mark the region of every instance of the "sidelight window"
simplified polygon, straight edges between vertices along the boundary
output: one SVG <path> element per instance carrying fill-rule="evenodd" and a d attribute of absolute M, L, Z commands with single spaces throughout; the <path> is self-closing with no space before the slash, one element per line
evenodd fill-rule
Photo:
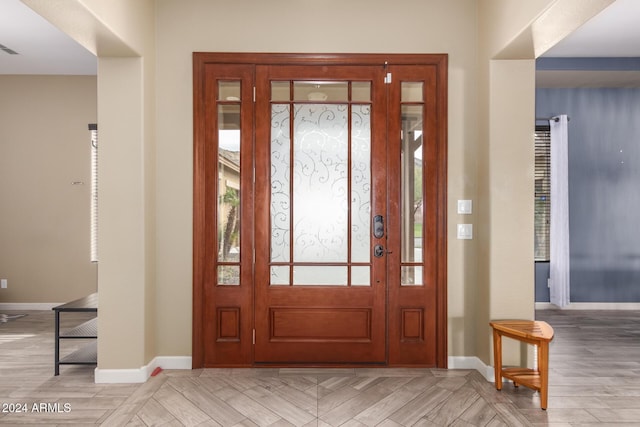
<path fill-rule="evenodd" d="M 218 262 L 217 281 L 218 285 L 239 285 L 240 281 L 240 178 L 241 174 L 240 151 L 240 81 L 218 81 L 217 112 L 218 159 L 217 164 L 218 175 L 217 208 L 217 236 Z"/>
<path fill-rule="evenodd" d="M 401 257 L 401 286 L 423 285 L 423 259 L 424 238 L 423 221 L 425 209 L 424 203 L 423 174 L 423 165 L 424 149 L 423 138 L 424 134 L 423 123 L 424 110 L 423 93 L 423 82 L 402 82 L 401 87 L 402 142 L 401 159 Z"/>

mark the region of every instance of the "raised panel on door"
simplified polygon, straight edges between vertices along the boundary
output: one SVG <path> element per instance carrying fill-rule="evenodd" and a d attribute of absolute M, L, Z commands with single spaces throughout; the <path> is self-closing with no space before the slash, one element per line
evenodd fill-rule
<path fill-rule="evenodd" d="M 257 95 L 256 104 L 256 336 L 255 359 L 257 363 L 382 363 L 386 362 L 385 311 L 386 281 L 386 256 L 376 257 L 373 253 L 375 244 L 386 246 L 386 236 L 376 237 L 372 234 L 373 215 L 386 215 L 386 172 L 383 67 L 319 66 L 258 66 L 256 70 Z"/>

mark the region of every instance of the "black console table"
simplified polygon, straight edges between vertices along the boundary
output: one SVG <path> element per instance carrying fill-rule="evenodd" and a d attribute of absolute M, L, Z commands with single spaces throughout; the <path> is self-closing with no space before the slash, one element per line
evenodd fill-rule
<path fill-rule="evenodd" d="M 93 312 L 97 313 L 98 303 L 98 294 L 95 293 L 88 296 L 54 307 L 55 315 L 55 376 L 59 375 L 59 367 L 64 364 L 71 365 L 97 365 L 97 317 L 87 321 L 71 329 L 61 332 L 60 329 L 60 314 L 64 312 Z M 60 339 L 96 339 L 96 340 L 60 359 Z"/>

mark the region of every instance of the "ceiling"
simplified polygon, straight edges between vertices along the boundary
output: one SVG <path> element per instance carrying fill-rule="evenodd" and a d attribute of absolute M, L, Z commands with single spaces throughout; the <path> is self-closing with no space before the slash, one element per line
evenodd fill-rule
<path fill-rule="evenodd" d="M 607 8 L 558 43 L 543 55 L 543 60 L 550 60 L 553 64 L 553 58 L 640 58 L 640 0 L 617 0 Z M 621 66 L 604 66 L 604 61 L 591 61 L 592 67 L 587 66 L 589 61 L 576 61 L 575 67 L 567 66 L 570 61 L 566 61 L 562 69 L 549 69 L 541 70 L 539 65 L 536 75 L 536 87 L 640 87 L 640 61 L 610 61 Z"/>
<path fill-rule="evenodd" d="M 0 44 L 18 53 L 9 55 L 0 45 L 0 74 L 44 74 L 67 75 L 95 75 L 97 71 L 97 62 L 96 57 L 69 37 L 33 11 L 19 0 L 0 0 Z"/>
<path fill-rule="evenodd" d="M 97 68 L 96 57 L 34 12 L 19 0 L 0 0 L 0 64 L 0 74 L 38 74 L 95 75 Z M 621 57 L 640 57 L 640 0 L 617 0 L 610 6 L 560 42 L 543 55 L 544 58 L 596 57 L 600 58 Z M 569 83 L 573 86 L 640 86 L 640 73 L 634 70 L 569 70 L 544 70 L 538 72 L 537 84 L 544 87 L 559 85 L 566 88 Z M 19 53 L 15 55 L 7 53 L 2 46 Z"/>
<path fill-rule="evenodd" d="M 640 57 L 640 0 L 617 0 L 612 4 L 546 52 L 543 56 L 548 57 Z"/>

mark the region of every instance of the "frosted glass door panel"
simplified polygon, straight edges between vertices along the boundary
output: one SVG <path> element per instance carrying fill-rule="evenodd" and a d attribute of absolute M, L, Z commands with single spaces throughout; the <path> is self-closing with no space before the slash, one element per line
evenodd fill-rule
<path fill-rule="evenodd" d="M 371 141 L 370 105 L 354 105 L 352 108 L 351 129 L 352 136 L 351 145 L 351 239 L 351 262 L 369 262 L 371 251 L 370 237 L 371 221 Z"/>
<path fill-rule="evenodd" d="M 272 82 L 270 149 L 270 284 L 274 286 L 371 286 L 371 208 L 372 190 L 371 103 L 362 101 L 349 102 L 351 82 Z M 290 88 L 293 93 L 318 90 L 318 85 L 332 95 L 325 101 L 311 102 L 306 94 L 299 102 L 284 100 Z M 359 82 L 356 88 L 361 99 L 370 99 L 370 82 Z"/>
<path fill-rule="evenodd" d="M 343 286 L 347 285 L 347 266 L 296 266 L 294 268 L 293 275 L 294 285 L 310 285 L 333 286 Z"/>
<path fill-rule="evenodd" d="M 270 273 L 270 285 L 290 285 L 290 266 L 271 266 Z"/>
<path fill-rule="evenodd" d="M 293 239 L 294 247 L 293 254 L 295 262 L 347 262 L 348 235 L 348 110 L 346 105 L 331 105 L 308 104 L 295 106 L 294 125 L 294 168 Z"/>
<path fill-rule="evenodd" d="M 290 143 L 289 133 L 290 113 L 289 104 L 276 104 L 272 106 L 271 155 L 271 262 L 290 262 Z"/>
<path fill-rule="evenodd" d="M 370 272 L 370 267 L 359 267 L 353 266 L 355 267 L 351 267 L 351 286 L 370 286 L 371 281 Z"/>

